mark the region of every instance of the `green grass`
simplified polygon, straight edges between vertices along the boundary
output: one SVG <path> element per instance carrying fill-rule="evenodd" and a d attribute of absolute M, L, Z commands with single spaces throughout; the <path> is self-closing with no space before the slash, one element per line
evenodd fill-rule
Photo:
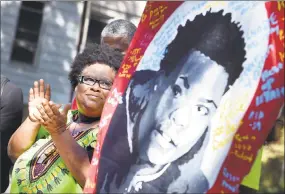
<path fill-rule="evenodd" d="M 262 157 L 262 169 L 261 176 L 259 193 L 284 193 L 284 126 L 281 132 L 281 137 L 279 141 L 265 146 L 264 149 Z"/>

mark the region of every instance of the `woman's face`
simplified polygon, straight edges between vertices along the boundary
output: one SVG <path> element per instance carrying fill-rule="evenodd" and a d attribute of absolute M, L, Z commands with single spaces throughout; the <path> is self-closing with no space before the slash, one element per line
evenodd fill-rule
<path fill-rule="evenodd" d="M 103 107 L 110 90 L 101 88 L 98 82 L 97 82 L 93 85 L 88 85 L 84 83 L 78 83 L 78 84 L 75 89 L 76 93 L 76 100 L 79 112 L 87 116 L 92 117 L 100 117 L 103 109 Z M 88 66 L 86 66 L 83 70 L 81 74 L 81 76 L 87 77 L 87 81 L 92 79 L 99 80 L 111 83 L 113 83 L 116 73 L 112 68 L 107 65 L 98 63 Z"/>

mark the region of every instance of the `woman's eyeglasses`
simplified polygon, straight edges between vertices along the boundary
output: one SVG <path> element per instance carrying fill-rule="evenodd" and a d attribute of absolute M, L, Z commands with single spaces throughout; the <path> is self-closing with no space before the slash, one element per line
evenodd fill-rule
<path fill-rule="evenodd" d="M 107 80 L 100 80 L 96 79 L 86 76 L 79 76 L 79 81 L 80 83 L 84 83 L 84 84 L 92 86 L 96 84 L 94 83 L 98 83 L 100 88 L 107 90 L 110 90 L 113 84 L 113 83 Z"/>

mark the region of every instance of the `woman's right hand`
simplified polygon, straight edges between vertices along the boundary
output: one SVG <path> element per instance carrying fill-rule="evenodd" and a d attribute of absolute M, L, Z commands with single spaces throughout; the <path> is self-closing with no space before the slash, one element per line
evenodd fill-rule
<path fill-rule="evenodd" d="M 42 103 L 46 103 L 50 101 L 51 95 L 51 91 L 50 86 L 51 85 L 47 84 L 45 89 L 45 86 L 43 78 L 38 81 L 40 82 L 36 81 L 34 83 L 34 88 L 30 88 L 29 95 L 29 104 L 28 102 L 29 118 L 30 120 L 39 124 L 41 124 L 37 121 L 40 120 L 41 115 L 37 108 L 38 104 L 39 105 L 41 106 Z"/>

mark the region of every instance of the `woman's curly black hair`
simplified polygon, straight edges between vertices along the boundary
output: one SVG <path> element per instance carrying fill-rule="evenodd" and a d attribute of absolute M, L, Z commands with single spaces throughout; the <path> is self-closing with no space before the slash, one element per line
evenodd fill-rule
<path fill-rule="evenodd" d="M 82 72 L 84 68 L 93 64 L 98 63 L 105 64 L 112 68 L 117 72 L 121 64 L 123 57 L 123 55 L 118 51 L 106 45 L 102 45 L 94 44 L 85 48 L 83 52 L 78 54 L 75 58 L 71 67 L 71 70 L 69 74 L 69 79 L 74 90 L 78 83 L 78 78 Z"/>

